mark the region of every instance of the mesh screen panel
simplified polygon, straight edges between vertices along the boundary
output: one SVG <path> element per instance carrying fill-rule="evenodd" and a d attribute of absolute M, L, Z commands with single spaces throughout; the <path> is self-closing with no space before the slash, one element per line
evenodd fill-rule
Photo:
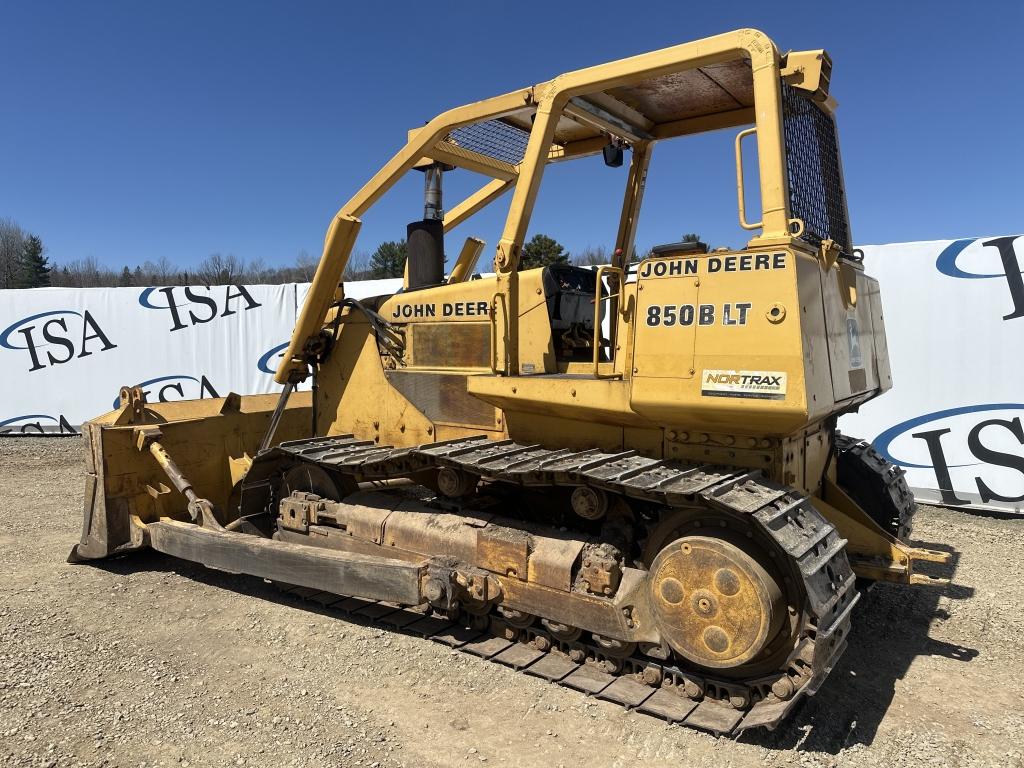
<path fill-rule="evenodd" d="M 804 221 L 805 230 L 801 238 L 817 247 L 825 238 L 834 240 L 846 255 L 853 255 L 835 126 L 832 117 L 798 89 L 783 83 L 784 131 L 791 211 L 791 215 Z"/>
<path fill-rule="evenodd" d="M 530 132 L 497 119 L 493 119 L 455 129 L 448 136 L 447 141 L 467 149 L 513 165 L 520 164 L 524 156 Z"/>

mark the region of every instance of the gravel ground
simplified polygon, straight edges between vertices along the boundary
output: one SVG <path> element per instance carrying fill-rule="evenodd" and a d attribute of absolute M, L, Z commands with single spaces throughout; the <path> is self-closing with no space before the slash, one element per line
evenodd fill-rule
<path fill-rule="evenodd" d="M 936 508 L 922 508 L 914 531 L 921 545 L 958 550 L 949 589 L 877 587 L 858 606 L 849 649 L 822 690 L 784 728 L 729 740 L 671 726 L 419 639 L 339 619 L 284 597 L 258 579 L 218 574 L 152 552 L 89 566 L 69 566 L 64 559 L 80 531 L 82 479 L 81 446 L 76 438 L 0 439 L 0 764 L 7 766 L 472 766 L 574 766 L 695 765 L 738 766 L 1024 766 L 1024 616 L 1024 561 L 1020 555 L 1021 521 L 984 518 Z"/>

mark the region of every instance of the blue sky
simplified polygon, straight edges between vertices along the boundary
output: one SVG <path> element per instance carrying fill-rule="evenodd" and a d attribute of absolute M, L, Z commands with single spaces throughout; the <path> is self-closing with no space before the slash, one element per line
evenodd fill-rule
<path fill-rule="evenodd" d="M 834 58 L 832 91 L 840 103 L 839 118 L 854 238 L 860 244 L 1019 232 L 1024 226 L 1024 155 L 1020 143 L 1024 119 L 1023 6 L 1022 2 L 692 3 L 373 3 L 279 2 L 7 2 L 0 7 L 5 42 L 0 48 L 0 213 L 41 236 L 54 263 L 92 256 L 113 268 L 163 256 L 188 266 L 217 251 L 283 265 L 303 250 L 318 256 L 326 226 L 337 209 L 404 141 L 406 131 L 447 108 L 550 78 L 557 73 L 745 26 L 764 29 L 783 50 L 825 47 Z M 745 239 L 736 225 L 731 131 L 660 145 L 655 152 L 638 245 L 665 243 L 693 230 L 715 245 L 741 246 Z M 573 250 L 612 242 L 625 169 L 611 170 L 594 158 L 550 170 L 530 231 L 551 234 Z M 366 218 L 357 249 L 369 251 L 381 240 L 404 237 L 404 224 L 421 215 L 419 174 L 387 196 Z M 455 234 L 484 236 L 490 255 L 500 228 L 500 210 Z M 449 179 L 447 203 L 477 180 L 461 170 Z"/>

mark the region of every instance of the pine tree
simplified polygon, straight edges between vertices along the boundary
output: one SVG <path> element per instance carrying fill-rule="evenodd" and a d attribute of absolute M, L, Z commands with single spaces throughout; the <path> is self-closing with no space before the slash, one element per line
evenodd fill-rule
<path fill-rule="evenodd" d="M 407 253 L 406 240 L 400 241 L 388 241 L 380 244 L 371 256 L 370 265 L 370 277 L 375 278 L 384 278 L 403 277 Z"/>
<path fill-rule="evenodd" d="M 121 287 L 126 287 L 131 286 L 132 282 L 132 272 L 126 264 L 123 269 L 121 274 L 119 278 L 118 285 Z"/>
<path fill-rule="evenodd" d="M 523 247 L 518 269 L 522 270 L 553 265 L 561 265 L 568 264 L 568 255 L 565 251 L 564 247 L 552 238 L 542 234 L 537 234 Z"/>
<path fill-rule="evenodd" d="M 24 239 L 18 265 L 18 273 L 16 287 L 25 288 L 45 287 L 50 285 L 50 269 L 47 258 L 43 255 L 44 249 L 41 239 L 35 235 L 30 235 Z"/>

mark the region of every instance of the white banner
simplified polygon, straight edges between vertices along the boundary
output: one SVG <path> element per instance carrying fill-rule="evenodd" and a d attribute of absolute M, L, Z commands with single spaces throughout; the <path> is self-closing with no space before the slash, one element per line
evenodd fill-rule
<path fill-rule="evenodd" d="M 883 456 L 907 469 L 907 479 L 919 500 L 950 505 L 1021 512 L 1024 504 L 1024 324 L 1024 235 L 896 244 L 864 247 L 866 270 L 880 281 L 894 389 L 839 422 L 843 433 L 870 439 Z"/>
<path fill-rule="evenodd" d="M 117 407 L 120 386 L 141 386 L 150 402 L 223 396 L 229 392 L 256 394 L 281 391 L 272 376 L 285 349 L 309 285 L 301 284 L 246 286 L 0 290 L 0 434 L 71 433 L 84 421 Z M 347 296 L 358 298 L 397 291 L 401 280 L 377 280 L 346 284 Z"/>
<path fill-rule="evenodd" d="M 1021 512 L 1024 501 L 1024 367 L 1021 338 L 1024 327 L 1024 235 L 864 247 L 866 270 L 880 280 L 894 390 L 840 420 L 843 432 L 868 439 L 890 460 L 904 466 L 918 500 Z M 80 423 L 114 407 L 121 385 L 141 385 L 151 401 L 280 391 L 272 375 L 287 344 L 308 284 L 270 286 L 0 290 L 0 433 L 74 432 Z M 346 294 L 356 299 L 398 291 L 400 279 L 346 283 Z"/>

